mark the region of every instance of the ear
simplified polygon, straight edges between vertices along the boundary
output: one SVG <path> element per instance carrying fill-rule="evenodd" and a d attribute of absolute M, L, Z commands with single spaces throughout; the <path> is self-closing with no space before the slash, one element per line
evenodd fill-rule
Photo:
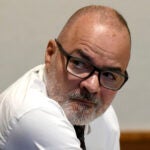
<path fill-rule="evenodd" d="M 47 47 L 45 55 L 45 65 L 50 65 L 52 58 L 54 55 L 56 51 L 57 46 L 56 45 L 55 41 L 54 40 L 50 40 L 47 46 Z"/>

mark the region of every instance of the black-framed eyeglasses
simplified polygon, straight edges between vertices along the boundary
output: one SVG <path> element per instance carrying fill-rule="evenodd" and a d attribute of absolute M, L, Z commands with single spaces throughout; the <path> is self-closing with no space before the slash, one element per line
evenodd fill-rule
<path fill-rule="evenodd" d="M 67 60 L 66 65 L 66 70 L 73 75 L 82 79 L 84 79 L 89 78 L 96 70 L 98 73 L 99 84 L 104 87 L 108 89 L 113 90 L 115 91 L 120 89 L 125 83 L 128 79 L 128 74 L 126 70 L 123 74 L 121 71 L 117 70 L 114 68 L 99 68 L 90 63 L 89 61 L 81 59 L 82 58 L 75 57 L 72 55 L 71 55 L 65 50 L 64 49 L 57 39 L 55 39 L 57 45 L 61 53 L 65 56 Z"/>

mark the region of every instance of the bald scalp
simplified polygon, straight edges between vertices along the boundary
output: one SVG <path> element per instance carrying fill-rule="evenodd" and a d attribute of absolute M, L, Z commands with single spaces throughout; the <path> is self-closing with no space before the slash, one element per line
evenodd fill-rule
<path fill-rule="evenodd" d="M 91 5 L 82 8 L 75 12 L 69 19 L 63 28 L 59 35 L 58 39 L 61 41 L 65 41 L 65 38 L 67 34 L 74 24 L 75 24 L 84 17 L 91 18 L 95 21 L 93 22 L 99 23 L 101 25 L 105 25 L 111 27 L 111 29 L 114 29 L 120 31 L 125 28 L 129 34 L 130 41 L 131 39 L 130 31 L 126 21 L 120 13 L 113 9 L 109 7 L 97 5 Z M 86 24 L 83 24 L 83 26 L 86 26 Z"/>

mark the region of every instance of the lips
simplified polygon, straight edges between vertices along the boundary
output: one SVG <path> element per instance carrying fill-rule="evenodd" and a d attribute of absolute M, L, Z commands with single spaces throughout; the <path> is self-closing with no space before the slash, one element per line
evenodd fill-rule
<path fill-rule="evenodd" d="M 80 103 L 90 106 L 96 105 L 96 103 L 90 100 L 86 99 L 72 99 L 72 101 L 79 103 Z"/>

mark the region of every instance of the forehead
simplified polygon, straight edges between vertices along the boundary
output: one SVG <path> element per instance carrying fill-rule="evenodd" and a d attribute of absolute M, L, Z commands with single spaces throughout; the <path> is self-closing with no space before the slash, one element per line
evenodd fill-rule
<path fill-rule="evenodd" d="M 94 63 L 104 65 L 117 65 L 121 67 L 124 71 L 126 68 L 129 60 L 130 52 L 130 45 L 129 36 L 127 31 L 126 28 L 125 28 L 120 31 L 113 29 L 108 26 L 104 25 L 100 25 L 99 23 L 95 22 L 92 21 L 92 19 L 90 20 L 83 20 L 77 24 L 69 30 L 68 31 L 69 34 L 65 37 L 67 37 L 67 42 L 63 43 L 63 44 L 70 54 L 71 53 L 75 53 L 78 49 L 82 50 L 85 54 L 89 56 Z M 87 22 L 86 25 L 82 23 Z"/>

